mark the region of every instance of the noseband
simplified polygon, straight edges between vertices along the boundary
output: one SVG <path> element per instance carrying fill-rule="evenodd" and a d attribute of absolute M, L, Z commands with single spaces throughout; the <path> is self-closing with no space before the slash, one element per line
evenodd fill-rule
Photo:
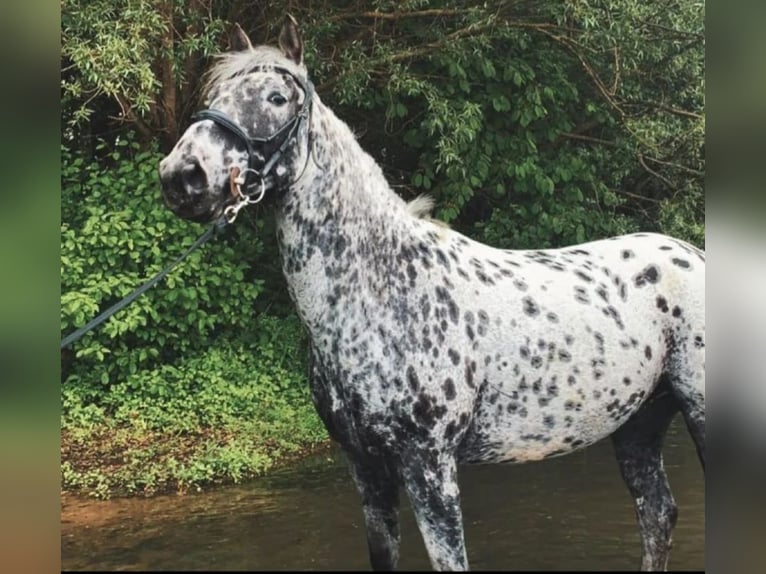
<path fill-rule="evenodd" d="M 258 137 L 252 138 L 234 121 L 222 111 L 214 109 L 208 109 L 200 111 L 193 116 L 193 123 L 206 120 L 210 120 L 234 135 L 245 144 L 248 156 L 248 166 L 241 174 L 232 172 L 231 182 L 233 194 L 239 202 L 226 208 L 225 214 L 229 223 L 233 222 L 239 209 L 246 205 L 259 202 L 263 197 L 265 190 L 265 179 L 280 158 L 287 147 L 295 138 L 302 123 L 307 120 L 310 114 L 314 91 L 314 87 L 310 80 L 305 83 L 288 70 L 281 67 L 276 66 L 265 68 L 254 68 L 251 72 L 260 69 L 265 69 L 287 74 L 301 87 L 305 94 L 305 99 L 298 113 L 269 137 Z M 265 153 L 261 154 L 266 160 L 259 171 L 255 166 L 255 152 L 259 147 L 265 152 L 271 144 L 278 142 L 280 137 L 282 138 L 278 148 L 267 158 Z M 260 181 L 260 190 L 252 195 L 242 192 L 238 186 L 243 185 L 246 191 L 254 184 L 248 182 L 252 176 Z"/>

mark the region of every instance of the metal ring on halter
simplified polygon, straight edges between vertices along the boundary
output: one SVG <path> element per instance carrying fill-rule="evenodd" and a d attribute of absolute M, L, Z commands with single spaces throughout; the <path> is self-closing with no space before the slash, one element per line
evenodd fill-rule
<path fill-rule="evenodd" d="M 257 203 L 262 200 L 265 193 L 265 182 L 263 177 L 261 177 L 259 172 L 251 168 L 246 168 L 233 177 L 232 181 L 236 186 L 238 196 L 243 200 L 250 204 Z M 241 190 L 241 186 L 245 184 L 247 177 L 247 172 L 253 173 L 260 178 L 261 186 L 257 195 L 253 196 L 245 194 Z M 252 187 L 252 183 L 248 188 Z"/>
<path fill-rule="evenodd" d="M 265 180 L 261 177 L 261 186 L 256 196 L 245 195 L 246 201 L 249 204 L 254 204 L 260 202 L 263 198 L 265 194 Z"/>

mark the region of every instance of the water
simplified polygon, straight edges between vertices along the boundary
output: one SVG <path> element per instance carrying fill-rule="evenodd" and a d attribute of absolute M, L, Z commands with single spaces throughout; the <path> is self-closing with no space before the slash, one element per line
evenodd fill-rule
<path fill-rule="evenodd" d="M 65 499 L 62 504 L 62 570 L 369 570 L 363 517 L 360 502 L 341 454 L 335 450 L 309 458 L 300 464 L 251 483 L 194 495 L 100 501 Z M 640 543 L 631 500 L 621 478 L 608 440 L 581 452 L 556 459 L 521 465 L 462 466 L 460 472 L 467 550 L 472 570 L 528 569 L 535 570 L 593 569 L 600 570 L 637 570 L 640 563 Z M 665 447 L 666 470 L 680 510 L 669 567 L 674 570 L 704 570 L 705 517 L 704 478 L 694 448 L 679 416 L 670 428 Z M 402 491 L 402 540 L 400 569 L 429 570 L 430 565 L 407 500 Z"/>

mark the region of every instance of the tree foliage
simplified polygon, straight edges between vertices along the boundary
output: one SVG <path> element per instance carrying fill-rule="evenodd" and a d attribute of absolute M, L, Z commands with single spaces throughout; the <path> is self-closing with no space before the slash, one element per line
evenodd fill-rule
<path fill-rule="evenodd" d="M 148 141 L 158 137 L 167 147 L 177 139 L 181 122 L 189 116 L 197 96 L 196 89 L 207 56 L 218 50 L 218 40 L 224 29 L 224 20 L 215 13 L 212 4 L 199 0 L 176 2 L 168 0 L 65 0 L 62 4 L 62 97 L 64 101 L 65 121 L 70 131 L 80 129 L 85 121 L 100 108 L 113 109 L 115 119 L 129 122 Z"/>
<path fill-rule="evenodd" d="M 319 91 L 329 91 L 345 116 L 364 130 L 363 141 L 389 169 L 391 179 L 404 183 L 403 193 L 427 191 L 436 196 L 440 217 L 494 244 L 510 247 L 546 247 L 643 228 L 671 232 L 699 244 L 703 243 L 704 46 L 703 3 L 615 2 L 491 2 L 480 6 L 458 2 L 415 2 L 399 8 L 356 3 L 309 27 L 319 52 Z"/>
<path fill-rule="evenodd" d="M 704 4 L 700 2 L 579 1 L 469 2 L 415 0 L 408 2 L 295 3 L 287 7 L 300 20 L 307 44 L 307 62 L 322 97 L 362 134 L 362 143 L 380 160 L 405 195 L 427 190 L 437 197 L 440 217 L 502 246 L 545 246 L 578 241 L 642 227 L 670 232 L 703 244 L 704 104 Z M 71 124 L 78 125 L 109 98 L 120 106 L 119 116 L 148 137 L 172 145 L 197 102 L 196 86 L 208 55 L 226 47 L 225 29 L 238 19 L 257 42 L 274 42 L 283 16 L 284 4 L 209 1 L 70 2 L 62 10 L 65 112 Z"/>

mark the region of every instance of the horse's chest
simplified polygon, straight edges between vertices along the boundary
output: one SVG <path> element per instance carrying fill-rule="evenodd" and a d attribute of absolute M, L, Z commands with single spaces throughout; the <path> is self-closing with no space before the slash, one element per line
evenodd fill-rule
<path fill-rule="evenodd" d="M 334 355 L 314 353 L 314 365 L 310 380 L 313 402 L 331 437 L 346 449 L 372 451 L 381 448 L 394 439 L 393 417 L 387 415 L 379 387 L 372 378 L 349 370 L 347 361 L 338 360 L 338 355 L 344 355 L 336 346 Z"/>
<path fill-rule="evenodd" d="M 444 389 L 442 383 L 433 386 L 434 374 L 414 368 L 411 361 L 402 369 L 396 368 L 395 351 L 387 349 L 386 353 L 369 350 L 364 360 L 354 359 L 355 355 L 341 345 L 335 347 L 335 353 L 316 353 L 316 362 L 324 366 L 312 374 L 312 396 L 316 407 L 332 438 L 348 450 L 392 454 L 407 446 L 434 447 L 438 442 L 457 444 L 470 423 L 470 401 L 452 385 Z"/>

